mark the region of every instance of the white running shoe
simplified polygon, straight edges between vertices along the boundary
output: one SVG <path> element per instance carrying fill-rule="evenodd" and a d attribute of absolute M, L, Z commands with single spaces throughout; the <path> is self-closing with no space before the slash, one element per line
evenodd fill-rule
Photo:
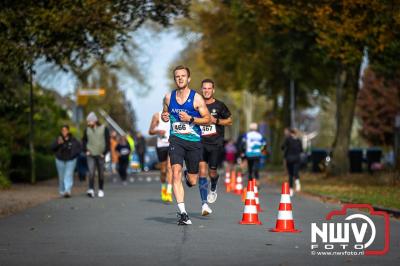
<path fill-rule="evenodd" d="M 206 216 L 212 213 L 212 211 L 210 207 L 209 207 L 207 203 L 204 203 L 202 206 L 202 216 Z"/>
<path fill-rule="evenodd" d="M 290 196 L 292 197 L 294 194 L 294 192 L 292 188 L 290 188 Z"/>
<path fill-rule="evenodd" d="M 301 186 L 300 181 L 301 180 L 297 179 L 295 181 L 295 188 L 296 192 L 302 191 L 301 190 Z"/>
<path fill-rule="evenodd" d="M 217 192 L 215 191 L 210 190 L 209 195 L 208 193 L 207 199 L 208 203 L 214 203 L 216 201 L 217 197 Z"/>
<path fill-rule="evenodd" d="M 89 197 L 93 198 L 95 195 L 94 190 L 92 189 L 88 189 L 87 192 L 88 197 Z"/>
<path fill-rule="evenodd" d="M 103 198 L 104 197 L 104 193 L 103 190 L 99 190 L 98 192 L 98 196 L 99 198 Z"/>

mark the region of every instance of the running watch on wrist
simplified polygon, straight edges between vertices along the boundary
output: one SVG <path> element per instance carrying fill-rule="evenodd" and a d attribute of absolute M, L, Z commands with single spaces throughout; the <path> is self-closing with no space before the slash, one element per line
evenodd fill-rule
<path fill-rule="evenodd" d="M 193 115 L 190 120 L 190 123 L 193 123 L 195 119 L 194 119 Z"/>

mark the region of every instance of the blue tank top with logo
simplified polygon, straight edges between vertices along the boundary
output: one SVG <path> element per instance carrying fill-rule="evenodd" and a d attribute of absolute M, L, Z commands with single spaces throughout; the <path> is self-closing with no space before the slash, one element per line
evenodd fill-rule
<path fill-rule="evenodd" d="M 192 124 L 189 122 L 185 122 L 180 120 L 179 115 L 180 112 L 186 112 L 190 116 L 197 118 L 201 117 L 200 113 L 194 108 L 194 100 L 196 92 L 194 90 L 190 90 L 190 94 L 186 101 L 183 105 L 179 104 L 176 99 L 176 89 L 171 94 L 170 102 L 168 107 L 168 111 L 170 115 L 170 135 L 172 135 L 188 141 L 200 142 L 201 138 L 201 130 L 199 125 Z"/>

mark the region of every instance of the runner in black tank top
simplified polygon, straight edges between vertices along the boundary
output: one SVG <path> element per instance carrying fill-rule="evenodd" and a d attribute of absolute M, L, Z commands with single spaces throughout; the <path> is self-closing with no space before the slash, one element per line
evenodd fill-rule
<path fill-rule="evenodd" d="M 202 81 L 202 94 L 208 109 L 211 115 L 211 125 L 201 126 L 202 132 L 203 155 L 200 164 L 200 169 L 199 186 L 202 205 L 202 215 L 209 215 L 212 211 L 207 204 L 207 200 L 210 203 L 214 203 L 217 198 L 217 183 L 219 177 L 217 171 L 219 157 L 223 148 L 224 136 L 224 127 L 232 125 L 232 119 L 230 111 L 224 103 L 214 98 L 215 89 L 214 82 L 210 79 L 206 79 Z M 211 184 L 210 192 L 208 195 L 207 169 Z"/>

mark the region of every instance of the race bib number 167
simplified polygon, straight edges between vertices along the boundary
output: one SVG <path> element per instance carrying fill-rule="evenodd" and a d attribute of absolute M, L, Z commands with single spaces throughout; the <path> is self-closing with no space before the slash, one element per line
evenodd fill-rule
<path fill-rule="evenodd" d="M 211 124 L 213 125 L 201 126 L 202 135 L 204 136 L 213 135 L 214 135 L 218 132 L 216 132 L 216 128 L 215 124 Z"/>

